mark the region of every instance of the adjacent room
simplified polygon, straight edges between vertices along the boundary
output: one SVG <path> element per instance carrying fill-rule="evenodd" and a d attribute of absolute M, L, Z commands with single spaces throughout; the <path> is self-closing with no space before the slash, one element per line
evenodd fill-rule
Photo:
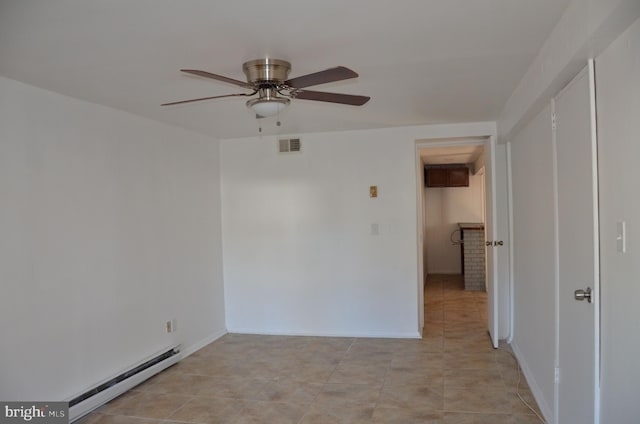
<path fill-rule="evenodd" d="M 470 146 L 420 149 L 420 155 L 425 166 L 425 193 L 424 197 L 425 217 L 424 221 L 426 274 L 443 274 L 460 276 L 466 290 L 486 291 L 486 267 L 484 254 L 486 237 L 484 224 L 485 220 L 484 159 L 483 145 L 479 144 Z"/>
<path fill-rule="evenodd" d="M 21 423 L 32 412 L 31 423 L 76 422 L 84 424 L 209 423 L 462 423 L 637 424 L 640 389 L 638 311 L 640 256 L 636 248 L 640 211 L 635 174 L 640 116 L 640 2 L 636 0 L 358 0 L 342 1 L 0 0 L 0 418 Z"/>

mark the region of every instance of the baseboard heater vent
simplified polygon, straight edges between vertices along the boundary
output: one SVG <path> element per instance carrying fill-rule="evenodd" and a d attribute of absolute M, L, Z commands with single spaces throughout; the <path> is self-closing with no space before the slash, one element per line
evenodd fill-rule
<path fill-rule="evenodd" d="M 121 373 L 76 396 L 69 400 L 69 418 L 70 422 L 75 421 L 118 396 L 172 365 L 176 363 L 181 357 L 180 352 L 181 344 L 176 346 L 164 349 L 160 353 L 155 355 L 142 361 L 128 370 Z"/>

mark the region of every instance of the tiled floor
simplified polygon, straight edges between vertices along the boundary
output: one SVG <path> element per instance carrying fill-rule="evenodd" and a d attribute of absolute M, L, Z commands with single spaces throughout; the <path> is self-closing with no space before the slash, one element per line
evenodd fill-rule
<path fill-rule="evenodd" d="M 142 424 L 179 422 L 192 423 L 322 423 L 382 423 L 513 424 L 540 423 L 514 394 L 518 376 L 514 360 L 505 351 L 492 349 L 486 331 L 486 294 L 463 291 L 459 276 L 429 275 L 425 295 L 425 332 L 423 340 L 267 336 L 229 334 L 101 408 L 83 420 L 83 424 Z M 519 391 L 530 403 L 534 400 L 523 382 Z"/>

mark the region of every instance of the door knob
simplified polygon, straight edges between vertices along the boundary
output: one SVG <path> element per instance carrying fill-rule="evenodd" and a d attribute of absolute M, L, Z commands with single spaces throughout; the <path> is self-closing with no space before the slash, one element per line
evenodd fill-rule
<path fill-rule="evenodd" d="M 494 246 L 503 246 L 504 242 L 501 240 L 499 241 L 495 241 L 493 242 Z"/>
<path fill-rule="evenodd" d="M 586 290 L 578 289 L 580 290 L 575 290 L 574 295 L 575 300 L 580 301 L 587 300 L 589 304 L 590 303 L 592 302 L 592 289 L 588 286 Z"/>
<path fill-rule="evenodd" d="M 486 241 L 485 244 L 486 246 L 490 246 L 494 243 L 491 241 Z"/>

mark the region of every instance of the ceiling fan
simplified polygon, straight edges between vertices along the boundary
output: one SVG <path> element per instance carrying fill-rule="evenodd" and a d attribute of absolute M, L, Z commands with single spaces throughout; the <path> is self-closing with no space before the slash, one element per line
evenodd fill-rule
<path fill-rule="evenodd" d="M 242 67 L 247 78 L 247 82 L 242 81 L 200 70 L 180 69 L 183 72 L 232 84 L 250 90 L 250 93 L 240 93 L 198 98 L 161 104 L 167 106 L 220 98 L 258 95 L 258 97 L 248 100 L 245 104 L 254 111 L 259 118 L 276 115 L 290 103 L 290 99 L 300 99 L 360 106 L 369 101 L 370 97 L 364 96 L 306 90 L 306 87 L 359 77 L 357 73 L 345 67 L 340 66 L 293 78 L 287 80 L 292 64 L 283 60 L 265 58 L 245 62 Z"/>

